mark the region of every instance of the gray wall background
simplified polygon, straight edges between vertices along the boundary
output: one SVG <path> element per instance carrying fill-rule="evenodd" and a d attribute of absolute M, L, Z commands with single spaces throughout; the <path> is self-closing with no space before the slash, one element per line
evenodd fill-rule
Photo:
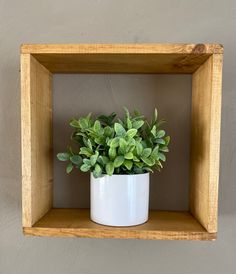
<path fill-rule="evenodd" d="M 81 273 L 85 274 L 96 273 L 143 273 L 216 274 L 236 272 L 236 204 L 235 200 L 236 192 L 235 176 L 236 172 L 236 91 L 236 56 L 235 49 L 236 1 L 210 1 L 180 0 L 114 1 L 109 0 L 33 1 L 0 0 L 0 150 L 0 274 L 57 273 Z M 20 97 L 19 52 L 20 43 L 100 43 L 185 42 L 220 42 L 225 46 L 223 84 L 222 127 L 220 184 L 219 209 L 219 229 L 218 240 L 214 242 L 144 241 L 136 240 L 84 239 L 27 238 L 22 235 L 21 226 L 21 204 Z M 69 85 L 71 91 L 81 80 L 85 84 L 86 79 L 72 78 L 64 79 L 65 76 L 56 76 L 54 80 L 54 91 L 62 98 L 60 84 Z M 178 102 L 183 104 L 184 92 L 188 90 L 189 80 L 183 76 L 176 85 L 176 89 L 181 90 L 181 84 L 184 91 Z M 122 79 L 112 79 L 114 86 L 126 85 L 126 79 L 122 75 Z M 177 201 L 179 206 L 185 206 L 186 195 L 182 194 L 181 201 Z M 159 83 L 167 81 L 158 76 L 152 80 Z M 174 90 L 175 86 L 172 81 L 170 89 Z M 132 83 L 130 88 L 134 90 L 136 84 Z M 163 106 L 163 116 L 168 114 Z M 65 111 L 65 115 L 72 116 L 69 112 Z M 163 190 L 168 196 L 168 189 Z M 168 206 L 163 200 L 162 205 Z M 99 79 L 93 79 L 95 84 Z M 171 184 L 169 190 L 173 191 Z M 153 89 L 149 84 L 148 89 Z M 54 132 L 58 129 L 54 126 Z M 60 143 L 58 148 L 64 144 Z M 164 83 L 160 86 L 165 87 Z"/>

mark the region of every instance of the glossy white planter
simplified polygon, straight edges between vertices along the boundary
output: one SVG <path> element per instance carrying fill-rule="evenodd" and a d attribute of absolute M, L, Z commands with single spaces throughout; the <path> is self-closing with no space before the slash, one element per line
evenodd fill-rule
<path fill-rule="evenodd" d="M 149 172 L 144 174 L 126 175 L 104 175 L 99 178 L 95 178 L 91 173 L 90 182 L 90 188 L 91 200 L 90 204 L 91 208 L 91 220 L 100 224 L 112 226 L 131 226 L 141 224 L 148 220 L 149 198 Z"/>

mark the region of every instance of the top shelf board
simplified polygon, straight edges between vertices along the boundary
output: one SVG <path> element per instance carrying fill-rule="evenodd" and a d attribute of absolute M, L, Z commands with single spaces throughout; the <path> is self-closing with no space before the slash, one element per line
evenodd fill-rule
<path fill-rule="evenodd" d="M 38 61 L 52 73 L 184 73 L 193 74 L 208 58 L 211 54 L 223 54 L 223 47 L 219 44 L 111 44 L 26 44 L 21 45 L 21 54 L 30 54 L 35 57 Z"/>

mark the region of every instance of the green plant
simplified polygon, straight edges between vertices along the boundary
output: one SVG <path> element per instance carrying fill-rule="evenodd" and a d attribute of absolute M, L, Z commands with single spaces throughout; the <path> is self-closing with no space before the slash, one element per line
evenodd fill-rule
<path fill-rule="evenodd" d="M 138 111 L 134 111 L 132 116 L 125 107 L 125 114 L 123 119 L 116 119 L 115 112 L 107 116 L 101 115 L 94 119 L 91 115 L 77 119 L 70 120 L 70 125 L 74 130 L 71 138 L 78 146 L 78 152 L 73 151 L 71 147 L 67 152 L 57 154 L 57 158 L 61 161 L 69 161 L 65 172 L 70 173 L 75 166 L 83 172 L 93 172 L 94 177 L 99 177 L 103 174 L 138 174 L 148 172 L 153 172 L 153 166 L 159 171 L 163 167 L 162 162 L 166 161 L 165 153 L 169 151 L 168 146 L 170 139 L 166 134 L 164 130 L 159 128 L 164 120 L 158 121 L 158 114 L 156 108 L 152 119 L 149 123 Z"/>

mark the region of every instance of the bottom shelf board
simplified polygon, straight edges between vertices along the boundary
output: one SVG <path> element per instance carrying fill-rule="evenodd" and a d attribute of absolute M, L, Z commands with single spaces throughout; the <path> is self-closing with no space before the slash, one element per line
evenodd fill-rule
<path fill-rule="evenodd" d="M 113 227 L 96 224 L 90 220 L 90 214 L 89 209 L 52 209 L 44 216 L 32 227 L 24 227 L 23 230 L 25 235 L 57 237 L 75 237 L 98 238 L 121 238 L 146 239 L 191 240 L 212 240 L 216 239 L 216 233 L 211 233 L 207 232 L 195 218 L 188 212 L 164 211 L 150 211 L 149 216 L 149 220 L 144 224 L 138 226 L 126 227 Z"/>

